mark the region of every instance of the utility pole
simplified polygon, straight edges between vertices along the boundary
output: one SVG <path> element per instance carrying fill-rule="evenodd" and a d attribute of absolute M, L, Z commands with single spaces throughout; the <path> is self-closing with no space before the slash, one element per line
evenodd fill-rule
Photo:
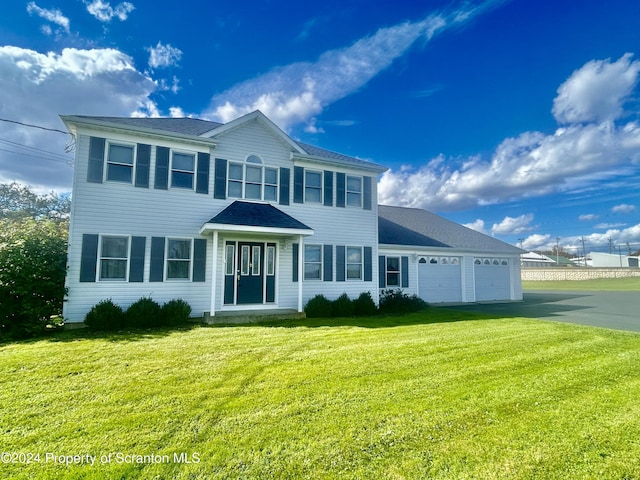
<path fill-rule="evenodd" d="M 608 238 L 609 242 L 609 248 L 610 252 L 608 253 L 613 254 L 613 239 L 610 237 Z"/>
<path fill-rule="evenodd" d="M 587 266 L 586 251 L 585 243 L 585 239 L 583 235 L 581 238 L 581 239 L 583 250 L 583 263 L 585 267 Z"/>
<path fill-rule="evenodd" d="M 556 266 L 559 266 L 559 243 L 560 237 L 557 237 L 556 240 Z"/>

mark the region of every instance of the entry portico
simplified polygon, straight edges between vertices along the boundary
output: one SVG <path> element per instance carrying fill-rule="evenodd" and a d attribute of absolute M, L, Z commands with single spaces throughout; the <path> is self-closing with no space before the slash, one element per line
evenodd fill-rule
<path fill-rule="evenodd" d="M 297 242 L 298 248 L 286 249 L 286 254 L 298 256 L 290 262 L 298 268 L 298 279 L 303 277 L 303 238 L 314 234 L 313 229 L 268 203 L 236 200 L 202 226 L 199 233 L 203 235 L 212 234 L 212 271 L 221 273 L 212 277 L 210 316 L 214 316 L 219 304 L 220 310 L 277 308 L 277 293 L 282 269 L 278 268 L 280 256 L 285 254 L 284 247 Z M 297 312 L 303 312 L 303 301 L 302 282 L 298 282 L 297 291 Z M 218 259 L 221 258 L 224 265 L 218 270 Z M 218 279 L 222 282 L 221 292 L 218 291 Z"/>

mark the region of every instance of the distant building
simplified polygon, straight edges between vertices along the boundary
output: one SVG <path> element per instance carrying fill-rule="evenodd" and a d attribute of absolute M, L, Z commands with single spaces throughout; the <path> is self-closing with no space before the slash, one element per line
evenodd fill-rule
<path fill-rule="evenodd" d="M 523 268 L 548 267 L 555 266 L 556 262 L 547 256 L 539 253 L 533 252 L 528 252 L 521 255 L 521 265 Z"/>
<path fill-rule="evenodd" d="M 632 256 L 617 254 L 613 254 L 597 252 L 590 252 L 587 257 L 587 265 L 591 267 L 607 267 L 630 268 L 639 268 L 639 260 L 638 256 Z"/>

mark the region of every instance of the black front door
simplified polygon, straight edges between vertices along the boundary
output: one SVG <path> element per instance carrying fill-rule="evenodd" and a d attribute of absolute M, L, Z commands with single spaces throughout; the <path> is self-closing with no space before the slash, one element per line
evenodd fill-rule
<path fill-rule="evenodd" d="M 237 255 L 237 270 L 236 274 L 237 284 L 237 304 L 262 304 L 264 300 L 264 273 L 263 269 L 264 263 L 264 243 L 242 242 L 238 242 Z"/>

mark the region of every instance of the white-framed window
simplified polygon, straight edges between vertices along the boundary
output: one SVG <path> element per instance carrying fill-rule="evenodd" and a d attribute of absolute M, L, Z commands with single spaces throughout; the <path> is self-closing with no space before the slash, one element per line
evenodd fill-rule
<path fill-rule="evenodd" d="M 318 171 L 310 170 L 305 170 L 305 202 L 310 203 L 322 203 L 322 172 Z"/>
<path fill-rule="evenodd" d="M 101 281 L 127 281 L 128 268 L 130 248 L 130 240 L 128 236 L 104 235 L 100 239 L 99 272 L 99 277 Z"/>
<path fill-rule="evenodd" d="M 195 155 L 191 153 L 188 153 L 172 151 L 171 162 L 171 187 L 173 188 L 194 189 L 195 167 Z"/>
<path fill-rule="evenodd" d="M 192 239 L 168 238 L 166 245 L 166 278 L 169 280 L 190 280 L 191 274 L 192 246 Z"/>
<path fill-rule="evenodd" d="M 395 257 L 388 256 L 386 259 L 386 285 L 392 287 L 394 286 L 399 287 L 400 285 L 400 267 L 401 269 L 400 257 Z"/>
<path fill-rule="evenodd" d="M 249 155 L 244 163 L 236 162 L 229 162 L 227 184 L 227 193 L 228 197 L 270 201 L 277 201 L 278 189 L 278 169 L 264 166 L 261 158 L 256 155 Z"/>
<path fill-rule="evenodd" d="M 362 177 L 356 176 L 352 176 L 348 175 L 346 178 L 346 202 L 347 206 L 362 207 L 362 184 L 363 180 Z"/>
<path fill-rule="evenodd" d="M 322 245 L 304 245 L 304 280 L 322 280 Z"/>
<path fill-rule="evenodd" d="M 109 142 L 107 152 L 106 171 L 106 177 L 108 181 L 113 181 L 127 183 L 133 183 L 133 176 L 135 152 L 135 146 L 131 145 Z"/>
<path fill-rule="evenodd" d="M 361 280 L 363 271 L 363 258 L 362 247 L 346 247 L 346 276 L 347 280 Z"/>

